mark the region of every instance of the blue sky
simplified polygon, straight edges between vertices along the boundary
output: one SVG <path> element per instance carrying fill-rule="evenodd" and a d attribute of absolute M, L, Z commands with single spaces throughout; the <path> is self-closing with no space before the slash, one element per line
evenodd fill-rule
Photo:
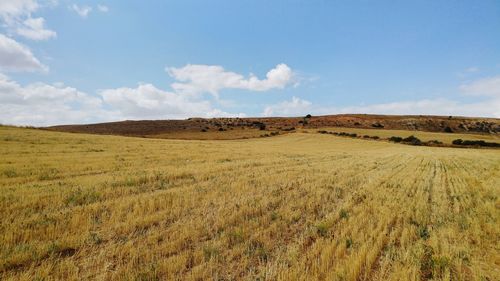
<path fill-rule="evenodd" d="M 196 116 L 207 117 L 230 116 L 297 116 L 305 114 L 366 113 L 399 114 L 426 114 L 500 117 L 500 2 L 495 0 L 466 1 L 362 1 L 290 0 L 286 1 L 244 0 L 124 1 L 10 0 L 0 2 L 0 124 L 42 125 L 97 122 L 130 119 L 176 119 Z"/>

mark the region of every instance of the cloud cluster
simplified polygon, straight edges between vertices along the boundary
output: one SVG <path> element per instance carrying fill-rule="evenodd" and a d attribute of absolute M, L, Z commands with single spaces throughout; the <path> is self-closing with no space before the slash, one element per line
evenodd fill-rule
<path fill-rule="evenodd" d="M 48 67 L 44 65 L 37 59 L 29 48 L 13 39 L 11 35 L 17 35 L 28 39 L 39 41 L 57 37 L 56 32 L 45 27 L 45 19 L 41 17 L 33 17 L 33 14 L 42 7 L 54 5 L 53 1 L 21 0 L 15 1 L 0 1 L 0 22 L 5 31 L 10 36 L 0 33 L 0 71 L 7 72 L 29 72 L 40 71 L 44 72 L 48 70 Z"/>
<path fill-rule="evenodd" d="M 212 65 L 193 65 L 189 64 L 181 68 L 167 68 L 166 71 L 174 78 L 179 81 L 171 85 L 176 92 L 193 95 L 207 92 L 217 97 L 221 89 L 239 89 L 255 91 L 266 91 L 272 89 L 281 89 L 293 82 L 293 71 L 285 64 L 279 64 L 268 72 L 265 79 L 260 79 L 252 74 L 247 78 L 240 74 L 225 70 L 222 66 Z"/>
<path fill-rule="evenodd" d="M 76 4 L 73 4 L 68 7 L 68 8 L 76 13 L 82 18 L 84 19 L 88 17 L 89 15 L 93 10 L 94 9 L 90 6 L 86 5 L 81 6 Z M 109 12 L 109 7 L 101 4 L 98 4 L 96 7 L 99 12 L 105 13 Z"/>
<path fill-rule="evenodd" d="M 48 67 L 42 64 L 33 54 L 29 48 L 14 40 L 0 33 L 0 71 L 11 72 L 25 72 L 44 71 L 48 70 Z"/>
<path fill-rule="evenodd" d="M 493 117 L 500 118 L 500 76 L 495 76 L 476 80 L 466 84 L 461 85 L 459 88 L 463 95 L 475 96 L 476 100 L 472 102 L 462 102 L 450 99 L 441 98 L 437 99 L 428 99 L 404 101 L 399 101 L 387 103 L 340 107 L 327 107 L 319 105 L 315 105 L 309 101 L 294 97 L 289 101 L 285 101 L 272 105 L 267 106 L 262 113 L 263 116 L 301 116 L 309 113 L 318 115 L 323 114 L 350 113 L 385 114 L 410 115 L 438 115 L 473 116 Z"/>
<path fill-rule="evenodd" d="M 22 0 L 17 0 L 15 1 L 0 1 L 0 19 L 9 33 L 13 33 L 32 40 L 46 40 L 57 36 L 56 32 L 45 27 L 45 20 L 41 17 L 35 18 L 31 15 L 44 6 L 50 6 L 55 3 L 52 1 Z"/>

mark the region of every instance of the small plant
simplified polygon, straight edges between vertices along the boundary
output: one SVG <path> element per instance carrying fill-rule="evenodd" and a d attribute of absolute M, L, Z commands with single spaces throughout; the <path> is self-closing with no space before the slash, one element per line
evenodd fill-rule
<path fill-rule="evenodd" d="M 217 248 L 213 246 L 208 245 L 203 247 L 203 253 L 205 260 L 205 261 L 209 261 L 213 259 L 217 260 L 218 259 L 220 254 L 218 249 Z"/>
<path fill-rule="evenodd" d="M 348 211 L 344 209 L 341 209 L 339 213 L 340 220 L 341 219 L 348 219 L 349 215 Z"/>
<path fill-rule="evenodd" d="M 452 144 L 457 145 L 462 145 L 463 141 L 462 139 L 456 139 L 452 141 Z"/>
<path fill-rule="evenodd" d="M 452 131 L 451 127 L 447 126 L 446 128 L 445 126 L 444 132 L 449 133 L 453 133 L 453 129 Z"/>
<path fill-rule="evenodd" d="M 328 233 L 328 228 L 327 224 L 322 222 L 323 223 L 319 223 L 314 227 L 316 228 L 316 232 L 322 237 L 326 237 Z"/>
<path fill-rule="evenodd" d="M 347 249 L 350 249 L 353 245 L 353 241 L 351 237 L 347 237 L 349 238 L 346 238 L 345 243 Z"/>

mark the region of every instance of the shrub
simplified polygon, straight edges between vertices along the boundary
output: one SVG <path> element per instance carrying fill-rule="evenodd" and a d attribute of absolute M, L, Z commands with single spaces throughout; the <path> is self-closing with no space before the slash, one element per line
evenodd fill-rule
<path fill-rule="evenodd" d="M 311 118 L 312 117 L 311 114 L 308 114 L 304 117 L 307 118 Z"/>
<path fill-rule="evenodd" d="M 398 143 L 402 141 L 403 139 L 403 138 L 395 136 L 393 136 L 389 138 L 389 141 Z"/>
<path fill-rule="evenodd" d="M 440 141 L 438 140 L 431 140 L 427 142 L 428 144 L 433 145 L 437 145 L 444 144 Z"/>
<path fill-rule="evenodd" d="M 341 209 L 339 215 L 341 219 L 347 219 L 349 216 L 348 210 L 347 212 L 345 209 Z"/>
<path fill-rule="evenodd" d="M 452 144 L 457 145 L 462 145 L 463 141 L 462 139 L 456 139 L 452 141 Z"/>
<path fill-rule="evenodd" d="M 379 128 L 383 128 L 384 126 L 384 125 L 378 122 L 375 123 L 374 124 L 373 122 L 372 127 Z"/>
<path fill-rule="evenodd" d="M 324 130 L 319 130 L 318 133 L 323 134 L 327 134 L 328 132 Z"/>
<path fill-rule="evenodd" d="M 357 134 L 355 133 L 351 133 L 353 134 L 348 134 L 349 137 L 353 137 L 353 138 L 357 137 Z"/>
<path fill-rule="evenodd" d="M 422 144 L 421 140 L 416 137 L 412 135 L 408 137 L 403 139 L 402 141 L 409 144 L 414 145 L 420 145 Z"/>
<path fill-rule="evenodd" d="M 207 132 L 207 130 L 205 129 L 201 129 L 201 132 Z"/>
<path fill-rule="evenodd" d="M 367 139 L 371 137 L 369 135 L 365 135 L 364 134 L 363 138 Z"/>
<path fill-rule="evenodd" d="M 375 140 L 379 139 L 379 137 L 377 136 L 372 136 L 371 138 Z"/>
<path fill-rule="evenodd" d="M 448 125 L 446 128 L 445 126 L 444 132 L 449 133 L 453 133 L 453 131 Z"/>

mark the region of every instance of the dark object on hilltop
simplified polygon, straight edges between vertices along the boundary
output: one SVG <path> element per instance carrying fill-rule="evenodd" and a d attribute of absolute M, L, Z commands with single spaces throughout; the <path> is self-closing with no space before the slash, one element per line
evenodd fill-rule
<path fill-rule="evenodd" d="M 307 118 L 312 118 L 311 114 L 308 114 L 304 117 Z"/>
<path fill-rule="evenodd" d="M 453 145 L 470 146 L 490 147 L 500 147 L 500 143 L 491 142 L 487 142 L 482 140 L 469 140 L 455 139 L 457 140 L 453 140 L 452 143 Z"/>
<path fill-rule="evenodd" d="M 372 127 L 377 128 L 384 128 L 384 125 L 378 122 L 375 123 L 374 124 L 373 122 Z"/>
<path fill-rule="evenodd" d="M 412 135 L 406 138 L 402 139 L 402 142 L 407 143 L 413 145 L 420 145 L 422 144 L 421 140 L 416 137 Z"/>
<path fill-rule="evenodd" d="M 402 141 L 403 139 L 403 138 L 395 136 L 393 136 L 389 138 L 389 141 L 398 143 Z"/>

